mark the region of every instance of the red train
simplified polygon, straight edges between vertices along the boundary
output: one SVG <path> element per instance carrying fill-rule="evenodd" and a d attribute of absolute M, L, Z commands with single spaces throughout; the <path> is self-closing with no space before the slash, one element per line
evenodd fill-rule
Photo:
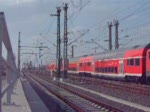
<path fill-rule="evenodd" d="M 109 51 L 110 52 L 104 52 L 92 55 L 83 56 L 79 57 L 71 58 L 69 59 L 68 72 L 69 73 L 77 74 L 87 76 L 91 76 L 106 77 L 118 79 L 119 78 L 129 80 L 136 80 L 141 82 L 150 81 L 150 44 L 146 44 L 148 45 L 139 46 L 135 46 L 131 48 L 127 48 Z M 53 69 L 48 69 L 51 70 Z"/>
<path fill-rule="evenodd" d="M 46 65 L 46 69 L 49 71 L 53 71 L 56 70 L 56 64 L 54 63 L 49 64 L 51 65 Z"/>

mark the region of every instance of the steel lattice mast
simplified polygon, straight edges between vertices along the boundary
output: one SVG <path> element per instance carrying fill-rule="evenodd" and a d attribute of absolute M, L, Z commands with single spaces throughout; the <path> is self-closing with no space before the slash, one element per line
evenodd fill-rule
<path fill-rule="evenodd" d="M 118 49 L 119 48 L 118 35 L 118 27 L 119 23 L 118 20 L 116 20 L 114 21 L 115 31 L 115 49 Z"/>
<path fill-rule="evenodd" d="M 68 53 L 67 48 L 68 39 L 67 34 L 67 14 L 68 4 L 65 4 L 64 9 L 64 71 L 63 74 L 65 79 L 67 76 L 68 62 L 68 57 L 67 54 L 68 56 L 67 51 Z"/>
<path fill-rule="evenodd" d="M 60 7 L 57 7 L 57 77 L 60 77 L 61 61 L 61 56 L 60 43 L 60 14 L 61 10 Z"/>
<path fill-rule="evenodd" d="M 111 49 L 112 51 L 112 22 L 110 22 L 109 24 L 108 22 L 109 34 L 109 46 L 108 46 L 110 51 Z"/>

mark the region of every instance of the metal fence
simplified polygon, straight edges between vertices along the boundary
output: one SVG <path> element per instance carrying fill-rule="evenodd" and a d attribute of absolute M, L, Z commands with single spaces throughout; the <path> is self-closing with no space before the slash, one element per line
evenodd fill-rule
<path fill-rule="evenodd" d="M 8 32 L 4 12 L 0 12 L 0 112 L 2 112 L 2 103 L 3 103 L 5 102 L 2 102 L 2 99 L 5 93 L 7 93 L 7 100 L 6 100 L 5 104 L 11 105 L 12 104 L 11 97 L 16 80 L 17 81 L 19 74 L 18 70 L 17 69 L 15 61 L 15 57 L 12 49 L 11 43 Z M 4 87 L 2 92 L 2 79 L 3 75 L 1 75 L 5 72 L 6 72 L 7 86 L 5 89 Z M 2 45 L 3 43 L 5 47 L 7 52 L 7 59 L 4 59 L 2 55 L 3 51 L 2 53 Z M 4 71 L 4 67 L 5 65 L 5 69 Z"/>

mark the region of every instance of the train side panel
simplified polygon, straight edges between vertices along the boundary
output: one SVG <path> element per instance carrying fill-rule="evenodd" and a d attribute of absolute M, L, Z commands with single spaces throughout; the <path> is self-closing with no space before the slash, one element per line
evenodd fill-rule
<path fill-rule="evenodd" d="M 91 56 L 86 57 L 80 58 L 79 63 L 79 73 L 83 75 L 91 75 L 91 72 L 93 72 L 93 57 Z"/>
<path fill-rule="evenodd" d="M 70 62 L 68 66 L 68 73 L 72 73 L 77 74 L 78 72 L 78 62 Z"/>
<path fill-rule="evenodd" d="M 119 64 L 119 60 L 102 60 L 104 61 L 100 60 L 98 61 L 96 61 L 95 64 L 95 73 L 100 73 L 102 75 L 117 75 L 115 76 L 119 75 L 119 69 L 118 71 Z"/>
<path fill-rule="evenodd" d="M 124 71 L 126 76 L 135 76 L 139 77 L 143 75 L 144 72 L 143 67 L 144 65 L 145 67 L 144 62 L 144 60 L 143 60 L 145 57 L 143 54 L 144 49 L 142 47 L 141 49 L 131 50 L 126 51 L 125 54 L 125 63 L 124 67 L 125 65 L 125 70 Z"/>

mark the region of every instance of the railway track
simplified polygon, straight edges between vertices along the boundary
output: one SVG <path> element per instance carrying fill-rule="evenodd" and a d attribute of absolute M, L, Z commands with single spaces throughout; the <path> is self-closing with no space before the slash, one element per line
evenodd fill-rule
<path fill-rule="evenodd" d="M 136 94 L 145 95 L 150 96 L 150 87 L 146 85 L 136 84 L 132 83 L 128 83 L 119 81 L 111 81 L 100 79 L 85 77 L 74 76 L 70 75 L 69 77 L 68 75 L 68 78 L 75 81 L 76 80 L 77 80 L 83 83 L 88 83 L 86 84 L 91 83 L 92 83 L 96 85 L 105 86 L 103 87 L 111 88 L 117 90 L 129 92 Z"/>
<path fill-rule="evenodd" d="M 79 90 L 75 89 L 74 90 L 69 88 L 69 87 L 61 85 L 58 83 L 53 81 L 53 82 L 49 80 L 48 79 L 48 78 L 43 79 L 39 78 L 36 76 L 32 76 L 32 82 L 34 78 L 34 82 L 35 80 L 50 91 L 52 93 L 63 101 L 75 110 L 75 111 L 80 112 L 92 112 L 90 111 L 99 112 L 122 112 L 122 111 L 104 103 L 89 96 L 84 94 L 85 93 L 81 93 Z M 29 75 L 26 75 L 27 77 L 31 79 L 31 75 L 27 74 Z"/>

